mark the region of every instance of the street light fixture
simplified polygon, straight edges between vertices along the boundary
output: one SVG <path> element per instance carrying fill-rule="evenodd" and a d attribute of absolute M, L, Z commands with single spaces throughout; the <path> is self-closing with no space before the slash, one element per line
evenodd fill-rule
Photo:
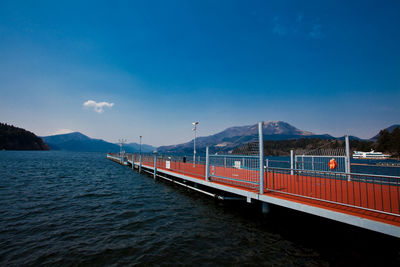
<path fill-rule="evenodd" d="M 197 130 L 197 126 L 199 123 L 198 121 L 196 122 L 191 123 L 194 125 L 193 132 L 194 130 L 194 147 L 193 162 L 193 167 L 195 167 L 196 155 L 196 140 Z"/>

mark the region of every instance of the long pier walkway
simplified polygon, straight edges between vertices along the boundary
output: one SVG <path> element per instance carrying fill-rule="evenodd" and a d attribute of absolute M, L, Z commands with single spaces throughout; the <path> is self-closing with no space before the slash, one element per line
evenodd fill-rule
<path fill-rule="evenodd" d="M 107 154 L 107 158 L 124 165 L 128 165 L 140 171 L 146 171 L 157 177 L 172 179 L 176 178 L 232 194 L 245 197 L 249 203 L 254 200 L 261 201 L 264 205 L 273 204 L 334 220 L 397 237 L 400 237 L 400 177 L 368 174 L 339 173 L 264 167 L 263 176 L 257 168 L 257 157 L 244 157 L 237 156 L 227 164 L 215 156 L 211 156 L 197 162 L 186 162 L 186 159 L 180 158 L 147 154 L 128 154 L 122 157 L 118 154 Z"/>

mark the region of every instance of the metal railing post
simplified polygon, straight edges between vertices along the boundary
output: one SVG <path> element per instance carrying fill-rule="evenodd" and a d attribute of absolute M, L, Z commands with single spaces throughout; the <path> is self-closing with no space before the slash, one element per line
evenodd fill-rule
<path fill-rule="evenodd" d="M 347 134 L 345 137 L 346 156 L 345 165 L 345 171 L 347 174 L 347 180 L 350 181 L 351 181 L 350 170 L 350 150 L 349 137 Z"/>
<path fill-rule="evenodd" d="M 209 148 L 207 145 L 206 150 L 206 162 L 205 169 L 206 167 L 205 172 L 205 177 L 206 181 L 209 181 Z"/>
<path fill-rule="evenodd" d="M 314 156 L 311 156 L 312 164 L 312 171 L 314 171 Z"/>
<path fill-rule="evenodd" d="M 293 172 L 294 166 L 294 151 L 292 150 L 290 150 L 290 166 L 291 172 L 290 170 L 291 175 L 294 175 L 294 170 Z"/>
<path fill-rule="evenodd" d="M 264 171 L 263 148 L 263 131 L 262 126 L 263 128 L 263 122 L 259 122 L 258 124 L 259 132 L 259 171 L 259 193 L 262 194 L 264 193 Z"/>
<path fill-rule="evenodd" d="M 134 153 L 132 153 L 131 164 L 132 162 L 132 170 L 134 170 Z"/>
<path fill-rule="evenodd" d="M 154 156 L 154 179 L 156 179 L 157 167 L 157 153 L 155 153 Z"/>

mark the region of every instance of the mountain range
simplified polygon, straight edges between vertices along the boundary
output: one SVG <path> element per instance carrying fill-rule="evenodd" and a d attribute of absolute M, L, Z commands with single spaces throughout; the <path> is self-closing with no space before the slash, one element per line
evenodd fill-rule
<path fill-rule="evenodd" d="M 219 133 L 205 137 L 200 137 L 196 138 L 196 148 L 199 153 L 205 153 L 205 149 L 208 145 L 210 153 L 221 152 L 229 152 L 245 143 L 254 142 L 258 141 L 258 124 L 254 124 L 254 125 L 230 127 Z M 311 132 L 301 130 L 283 121 L 266 121 L 263 125 L 263 141 L 272 140 L 285 140 L 305 138 L 332 139 L 340 139 L 345 137 L 336 138 L 328 134 L 315 134 Z M 162 146 L 158 148 L 158 151 L 164 153 L 181 153 L 186 154 L 193 153 L 193 140 L 182 144 L 166 146 Z M 351 135 L 350 139 L 360 139 Z"/>
<path fill-rule="evenodd" d="M 207 145 L 212 153 L 220 152 L 227 153 L 245 144 L 258 141 L 258 124 L 244 126 L 236 126 L 228 128 L 216 134 L 203 137 L 196 138 L 196 146 L 198 153 L 203 154 Z M 61 150 L 70 151 L 116 152 L 119 152 L 120 148 L 118 144 L 113 143 L 98 139 L 91 138 L 79 132 L 48 136 L 40 137 L 44 142 L 41 149 Z M 311 132 L 301 130 L 283 121 L 268 121 L 263 123 L 263 137 L 264 141 L 294 140 L 305 138 L 330 139 L 344 139 L 344 137 L 334 137 L 328 134 L 315 134 Z M 166 153 L 189 154 L 193 153 L 193 140 L 185 143 L 174 145 L 155 147 L 150 145 L 142 144 L 141 148 L 143 152 L 151 152 L 157 149 L 161 153 Z M 138 152 L 140 149 L 140 145 L 136 143 L 123 144 L 125 152 Z M 393 125 L 385 129 L 390 133 L 396 128 L 400 128 L 400 125 Z M 29 147 L 20 145 L 4 149 L 29 149 Z M 351 135 L 349 139 L 363 141 L 359 138 Z M 379 134 L 368 140 L 376 142 Z"/>
<path fill-rule="evenodd" d="M 120 148 L 118 144 L 111 143 L 100 139 L 94 139 L 87 136 L 79 132 L 74 132 L 72 133 L 64 134 L 49 136 L 42 137 L 43 141 L 48 144 L 51 150 L 79 151 L 96 152 L 119 152 Z M 128 143 L 123 146 L 124 150 L 129 153 L 134 152 L 138 152 L 140 149 L 140 145 L 136 143 Z M 146 144 L 142 144 L 141 148 L 143 152 L 151 152 L 155 150 L 155 147 Z"/>
<path fill-rule="evenodd" d="M 204 154 L 207 146 L 209 147 L 211 153 L 228 153 L 244 144 L 258 141 L 258 124 L 252 125 L 230 127 L 216 134 L 208 136 L 196 138 L 196 149 L 199 154 Z M 120 148 L 118 144 L 111 143 L 100 139 L 93 139 L 77 131 L 72 133 L 42 137 L 52 150 L 83 151 L 110 152 L 119 152 Z M 311 132 L 301 130 L 283 121 L 268 121 L 263 123 L 263 140 L 266 141 L 292 140 L 304 138 L 314 138 L 326 140 L 327 139 L 344 139 L 344 137 L 334 137 L 328 134 L 315 134 Z M 175 145 L 161 146 L 157 148 L 150 145 L 142 144 L 142 152 L 151 152 L 157 149 L 158 152 L 163 153 L 189 154 L 193 153 L 193 140 L 185 143 Z M 140 145 L 136 143 L 124 144 L 124 150 L 127 152 L 136 152 L 140 150 Z M 395 127 L 400 127 L 400 125 L 394 125 L 387 128 L 391 132 Z M 350 140 L 362 140 L 354 136 L 350 136 Z M 369 140 L 374 141 L 375 136 Z"/>

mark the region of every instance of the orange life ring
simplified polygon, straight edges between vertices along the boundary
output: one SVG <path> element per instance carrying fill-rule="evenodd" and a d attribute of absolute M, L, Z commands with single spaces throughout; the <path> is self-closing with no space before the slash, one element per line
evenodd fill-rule
<path fill-rule="evenodd" d="M 337 167 L 337 163 L 335 159 L 333 157 L 329 162 L 329 168 L 332 170 L 336 168 Z"/>

